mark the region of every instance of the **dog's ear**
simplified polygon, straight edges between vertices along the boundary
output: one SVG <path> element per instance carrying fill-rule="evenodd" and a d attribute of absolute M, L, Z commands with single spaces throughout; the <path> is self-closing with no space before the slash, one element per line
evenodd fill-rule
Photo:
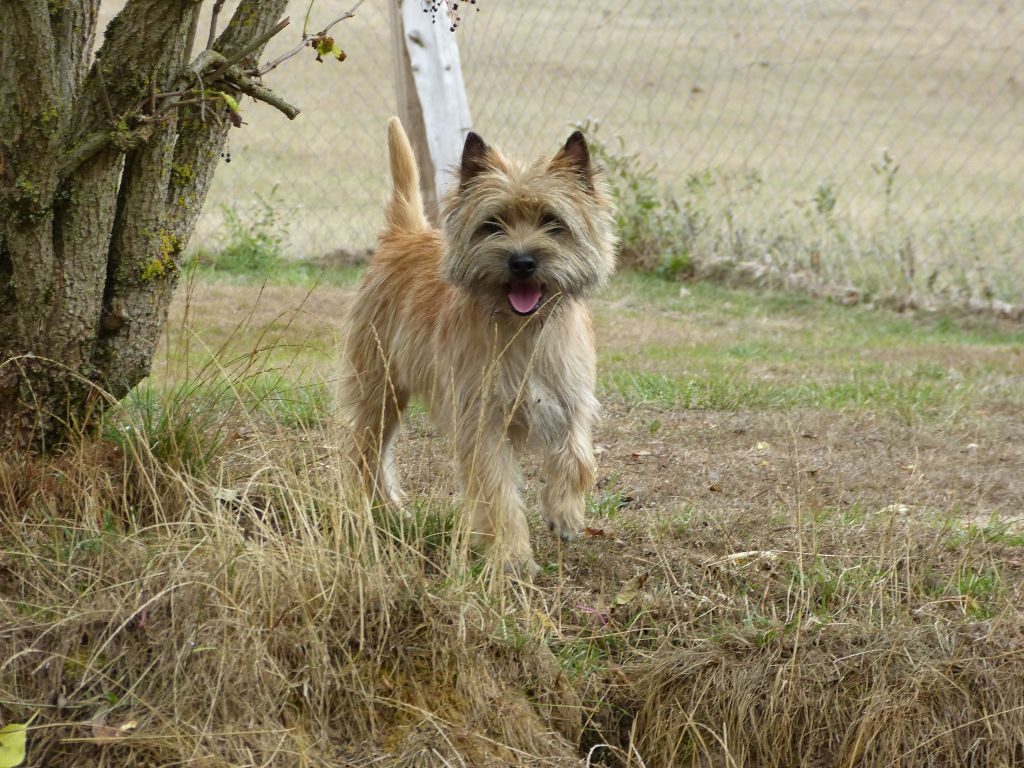
<path fill-rule="evenodd" d="M 488 151 L 488 146 L 479 135 L 471 131 L 466 136 L 460 167 L 460 185 L 462 188 L 486 168 L 485 157 Z"/>
<path fill-rule="evenodd" d="M 567 140 L 564 146 L 555 157 L 551 164 L 551 169 L 568 168 L 575 171 L 586 188 L 593 189 L 593 168 L 590 154 L 586 140 L 582 132 L 577 129 Z"/>

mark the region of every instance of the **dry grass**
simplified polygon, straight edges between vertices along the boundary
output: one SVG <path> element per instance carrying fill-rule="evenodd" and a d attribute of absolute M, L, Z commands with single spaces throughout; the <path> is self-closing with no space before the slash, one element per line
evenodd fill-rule
<path fill-rule="evenodd" d="M 316 384 L 330 392 L 329 355 L 346 295 L 341 289 L 269 286 L 252 285 L 200 280 L 175 307 L 170 337 L 193 339 L 192 351 L 164 347 L 161 387 L 126 404 L 99 438 L 49 460 L 5 456 L 0 465 L 0 724 L 30 721 L 29 766 L 324 766 L 1015 765 L 1024 756 L 1024 665 L 1020 584 L 1024 575 L 1022 455 L 1017 328 L 969 319 L 912 320 L 785 297 L 762 297 L 699 286 L 683 299 L 676 286 L 626 275 L 596 304 L 606 415 L 597 434 L 601 467 L 583 540 L 561 547 L 533 525 L 541 574 L 528 586 L 486 569 L 460 531 L 446 446 L 418 409 L 409 414 L 400 459 L 414 503 L 403 517 L 370 510 L 348 499 L 339 431 L 329 403 L 299 395 Z M 844 390 L 844 377 L 904 382 L 894 389 Z M 528 494 L 536 493 L 536 466 L 524 471 Z"/>
<path fill-rule="evenodd" d="M 466 553 L 453 534 L 450 547 L 424 554 L 415 524 L 386 525 L 345 505 L 332 456 L 299 458 L 271 449 L 254 465 L 257 445 L 239 445 L 223 458 L 242 462 L 229 489 L 172 471 L 149 458 L 90 443 L 57 460 L 6 462 L 0 473 L 3 508 L 23 513 L 3 517 L 0 589 L 4 596 L 0 648 L 3 721 L 36 713 L 30 740 L 31 765 L 370 765 L 433 765 L 462 760 L 475 764 L 571 764 L 581 720 L 578 698 L 537 636 L 516 627 L 525 595 L 513 585 L 499 592 L 491 574 L 471 574 Z M 131 736 L 101 747 L 96 738 L 130 721 L 138 724 Z"/>
<path fill-rule="evenodd" d="M 1022 642 L 1020 622 L 1001 622 L 996 629 L 963 630 L 940 626 L 865 631 L 862 626 L 811 627 L 802 637 L 758 647 L 750 638 L 738 637 L 711 647 L 678 648 L 660 655 L 637 674 L 639 752 L 653 765 L 680 765 L 701 754 L 727 755 L 726 764 L 770 766 L 819 765 L 925 766 L 936 765 L 986 766 L 1019 764 L 1023 751 L 1024 698 L 1015 683 L 1022 671 L 1015 649 Z M 720 689 L 738 692 L 728 700 L 713 694 Z"/>

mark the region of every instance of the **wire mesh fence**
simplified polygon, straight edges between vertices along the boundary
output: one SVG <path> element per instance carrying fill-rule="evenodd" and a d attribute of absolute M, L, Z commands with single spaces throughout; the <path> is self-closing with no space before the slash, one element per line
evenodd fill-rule
<path fill-rule="evenodd" d="M 959 3 L 948 0 L 702 2 L 581 0 L 537 1 L 479 0 L 460 4 L 458 39 L 475 130 L 513 155 L 554 151 L 576 124 L 584 124 L 609 157 L 628 158 L 622 179 L 655 183 L 684 234 L 672 246 L 701 263 L 728 261 L 756 273 L 780 273 L 878 295 L 890 289 L 918 301 L 937 296 L 960 301 L 1021 303 L 1024 270 L 1024 4 L 993 0 Z M 386 0 L 369 0 L 336 32 L 348 61 L 315 63 L 311 56 L 291 61 L 267 80 L 304 110 L 293 124 L 261 104 L 243 105 L 249 125 L 231 134 L 231 163 L 221 167 L 196 242 L 213 248 L 224 231 L 224 211 L 232 205 L 243 211 L 260 197 L 287 223 L 289 249 L 304 256 L 363 251 L 375 241 L 386 180 L 384 125 L 396 106 Z M 349 1 L 317 0 L 310 27 L 346 11 Z M 291 17 L 302 20 L 309 2 L 296 0 Z M 274 46 L 293 46 L 286 33 Z"/>

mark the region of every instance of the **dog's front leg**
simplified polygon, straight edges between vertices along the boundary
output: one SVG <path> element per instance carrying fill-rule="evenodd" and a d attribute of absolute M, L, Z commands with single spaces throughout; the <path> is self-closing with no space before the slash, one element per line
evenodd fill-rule
<path fill-rule="evenodd" d="M 541 492 L 540 515 L 553 533 L 564 540 L 575 539 L 583 528 L 586 495 L 595 481 L 596 465 L 593 452 L 591 431 L 595 408 L 590 402 L 579 402 L 571 405 L 565 430 L 547 441 L 542 472 L 545 483 Z"/>
<path fill-rule="evenodd" d="M 519 489 L 519 469 L 510 440 L 498 430 L 464 430 L 458 437 L 457 456 L 459 478 L 464 494 L 464 505 L 474 541 L 488 545 L 495 557 L 506 566 L 523 567 L 532 573 L 536 568 L 532 558 L 525 508 Z"/>

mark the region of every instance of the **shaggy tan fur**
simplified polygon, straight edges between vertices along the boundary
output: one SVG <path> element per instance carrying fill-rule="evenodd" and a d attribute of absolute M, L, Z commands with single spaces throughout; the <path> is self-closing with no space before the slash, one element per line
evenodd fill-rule
<path fill-rule="evenodd" d="M 457 473 L 471 530 L 504 564 L 533 566 L 516 453 L 534 445 L 544 453 L 540 514 L 553 532 L 564 539 L 574 538 L 582 527 L 585 496 L 595 477 L 590 428 L 596 412 L 594 338 L 584 297 L 603 284 L 614 270 L 613 205 L 579 131 L 573 134 L 556 156 L 524 166 L 507 159 L 472 132 L 467 138 L 456 188 L 444 203 L 444 234 L 430 227 L 422 208 L 416 162 L 399 120 L 389 122 L 389 150 L 393 188 L 380 247 L 368 266 L 350 313 L 347 390 L 357 463 L 368 491 L 397 504 L 403 500 L 391 453 L 402 410 L 414 394 L 426 399 L 433 419 L 454 438 Z"/>

